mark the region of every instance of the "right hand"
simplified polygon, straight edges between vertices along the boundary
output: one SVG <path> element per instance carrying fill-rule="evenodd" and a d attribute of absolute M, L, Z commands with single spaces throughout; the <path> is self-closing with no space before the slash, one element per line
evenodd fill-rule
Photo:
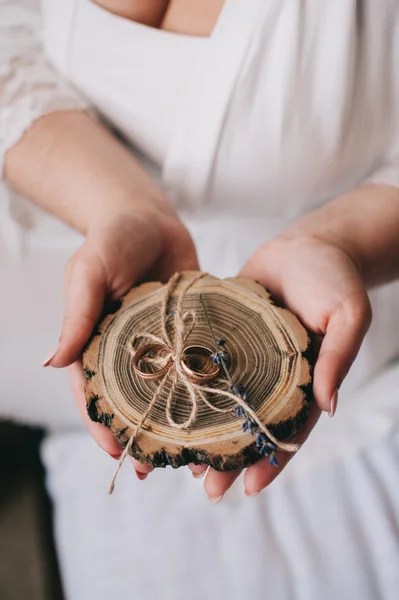
<path fill-rule="evenodd" d="M 88 232 L 85 242 L 68 262 L 65 274 L 65 290 L 66 306 L 61 336 L 55 352 L 44 364 L 54 367 L 65 367 L 71 365 L 69 371 L 72 388 L 81 414 L 90 432 L 99 445 L 113 457 L 118 459 L 122 451 L 111 431 L 102 425 L 91 421 L 87 415 L 84 388 L 86 381 L 80 360 L 81 353 L 101 315 L 106 302 L 119 299 L 134 285 L 145 280 L 158 280 L 166 282 L 176 271 L 199 269 L 194 245 L 187 231 L 168 206 L 165 210 L 154 208 L 150 204 L 141 210 L 136 207 L 134 211 L 116 215 Z M 133 460 L 139 478 L 144 478 L 151 468 Z"/>
<path fill-rule="evenodd" d="M 5 175 L 8 184 L 20 194 L 30 199 L 85 235 L 86 239 L 82 246 L 68 262 L 65 275 L 66 308 L 61 336 L 57 347 L 44 362 L 44 366 L 62 367 L 69 366 L 72 386 L 81 413 L 93 437 L 108 452 L 117 459 L 122 451 L 111 431 L 100 424 L 91 422 L 87 414 L 84 390 L 86 380 L 79 360 L 83 349 L 100 317 L 106 302 L 118 299 L 133 286 L 145 280 L 160 280 L 166 282 L 176 271 L 199 269 L 193 243 L 187 231 L 177 217 L 161 190 L 141 166 L 129 148 L 118 140 L 102 123 L 84 112 L 78 111 L 56 111 L 37 120 L 20 141 L 6 154 Z M 149 467 L 136 462 L 140 469 Z"/>

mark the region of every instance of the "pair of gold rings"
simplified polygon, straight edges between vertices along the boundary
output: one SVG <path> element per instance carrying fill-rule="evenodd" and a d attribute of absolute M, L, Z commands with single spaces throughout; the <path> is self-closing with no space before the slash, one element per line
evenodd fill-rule
<path fill-rule="evenodd" d="M 220 365 L 214 362 L 212 358 L 214 353 L 208 348 L 204 346 L 188 346 L 184 351 L 180 363 L 183 370 L 187 376 L 193 383 L 204 384 L 211 382 L 219 375 L 220 369 Z M 148 371 L 142 369 L 143 362 L 149 363 L 153 356 L 159 355 L 168 350 L 167 347 L 156 343 L 143 345 L 136 353 L 133 359 L 133 366 L 135 371 L 142 379 L 155 381 L 161 379 L 166 375 L 173 363 L 172 357 L 168 358 L 165 365 L 158 370 Z"/>

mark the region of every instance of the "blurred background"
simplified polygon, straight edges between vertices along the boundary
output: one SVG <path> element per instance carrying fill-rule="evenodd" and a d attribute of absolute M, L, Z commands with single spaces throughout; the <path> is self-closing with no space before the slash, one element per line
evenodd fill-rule
<path fill-rule="evenodd" d="M 51 522 L 52 508 L 45 491 L 44 474 L 39 455 L 39 444 L 43 435 L 41 430 L 17 426 L 8 422 L 0 422 L 0 596 L 1 600 L 63 600 L 59 574 L 54 548 Z"/>

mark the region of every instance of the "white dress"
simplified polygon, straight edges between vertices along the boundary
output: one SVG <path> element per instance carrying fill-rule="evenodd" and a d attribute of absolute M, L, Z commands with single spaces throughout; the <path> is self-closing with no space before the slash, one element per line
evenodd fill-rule
<path fill-rule="evenodd" d="M 203 39 L 157 31 L 112 15 L 87 0 L 42 0 L 41 13 L 35 0 L 0 0 L 0 158 L 41 114 L 64 108 L 94 108 L 126 137 L 134 151 L 166 190 L 193 234 L 204 269 L 221 276 L 234 275 L 253 251 L 300 215 L 367 180 L 399 186 L 399 3 L 394 0 L 227 0 L 211 38 Z M 54 500 L 57 543 L 68 600 L 104 599 L 119 594 L 143 600 L 158 598 L 263 598 L 270 594 L 281 600 L 352 598 L 394 600 L 399 582 L 399 432 L 399 335 L 399 284 L 392 284 L 371 293 L 375 320 L 343 390 L 335 420 L 322 419 L 304 448 L 269 490 L 253 500 L 243 499 L 240 481 L 218 506 L 208 506 L 199 483 L 185 470 L 156 472 L 141 485 L 125 465 L 114 496 L 105 495 L 113 464 L 80 428 L 67 383 L 60 386 L 61 373 L 40 371 L 40 359 L 57 337 L 61 312 L 60 292 L 63 263 L 80 242 L 79 236 L 22 199 L 16 199 L 3 187 L 0 199 L 0 278 L 7 295 L 2 299 L 0 349 L 0 411 L 4 415 L 45 424 L 51 429 L 43 448 L 50 492 Z M 25 312 L 28 293 L 32 310 Z"/>

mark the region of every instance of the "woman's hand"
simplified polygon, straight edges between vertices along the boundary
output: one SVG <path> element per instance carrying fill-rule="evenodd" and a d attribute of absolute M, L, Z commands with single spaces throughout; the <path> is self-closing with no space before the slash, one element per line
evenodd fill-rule
<path fill-rule="evenodd" d="M 99 445 L 113 457 L 118 459 L 122 451 L 111 431 L 102 425 L 92 422 L 87 415 L 84 388 L 86 381 L 79 358 L 83 349 L 100 317 L 106 303 L 118 299 L 136 283 L 148 279 L 167 281 L 177 270 L 198 269 L 195 250 L 189 234 L 179 220 L 173 215 L 146 207 L 133 213 L 117 214 L 105 223 L 90 230 L 84 243 L 67 264 L 65 275 L 65 292 L 66 304 L 64 320 L 59 344 L 45 364 L 55 367 L 64 367 L 72 364 L 69 370 L 72 388 L 81 414 L 90 432 Z M 143 478 L 151 469 L 148 465 L 142 465 L 137 461 L 133 461 L 139 478 Z"/>
<path fill-rule="evenodd" d="M 72 364 L 69 370 L 72 388 L 81 414 L 90 432 L 99 445 L 115 458 L 119 458 L 122 451 L 111 431 L 102 425 L 92 422 L 87 415 L 84 387 L 86 381 L 79 358 L 83 349 L 100 317 L 106 303 L 118 299 L 135 284 L 147 279 L 167 281 L 173 273 L 179 270 L 198 268 L 195 250 L 189 234 L 179 220 L 172 214 L 163 214 L 159 211 L 147 208 L 131 213 L 118 214 L 102 225 L 90 230 L 84 243 L 67 264 L 65 275 L 65 288 L 66 306 L 61 336 L 58 346 L 44 364 L 56 367 L 64 367 Z M 135 468 L 140 478 L 151 470 L 150 466 L 134 461 Z"/>
<path fill-rule="evenodd" d="M 65 278 L 66 311 L 60 341 L 56 348 L 44 362 L 45 366 L 63 367 L 74 363 L 70 368 L 71 383 L 81 413 L 90 431 L 101 446 L 116 458 L 121 454 L 121 449 L 108 429 L 89 420 L 86 412 L 84 390 L 85 380 L 79 358 L 84 347 L 101 315 L 105 303 L 119 298 L 132 286 L 146 279 L 167 280 L 178 270 L 198 268 L 195 250 L 190 237 L 161 190 L 135 159 L 132 153 L 98 121 L 78 110 L 54 113 L 41 118 L 29 129 L 21 141 L 6 154 L 5 175 L 9 185 L 85 235 L 85 242 L 68 263 Z M 135 461 L 136 469 L 145 474 L 150 468 Z"/>
<path fill-rule="evenodd" d="M 313 335 L 320 350 L 314 373 L 314 395 L 316 403 L 307 424 L 298 437 L 303 442 L 317 421 L 320 411 L 328 411 L 331 417 L 335 413 L 339 388 L 358 352 L 371 320 L 371 309 L 359 265 L 347 249 L 326 238 L 302 235 L 296 235 L 295 230 L 261 247 L 246 264 L 241 275 L 257 280 L 270 290 L 274 297 L 294 312 Z M 280 451 L 278 458 L 279 467 L 270 466 L 268 459 L 264 458 L 247 469 L 244 480 L 246 496 L 254 496 L 276 478 L 293 455 Z M 209 468 L 205 481 L 205 489 L 211 501 L 216 501 L 230 486 L 240 472 L 218 472 Z M 204 467 L 195 467 L 195 473 L 200 474 Z"/>
<path fill-rule="evenodd" d="M 298 441 L 304 442 L 317 421 L 321 410 L 334 414 L 336 408 L 339 388 L 358 352 L 371 321 L 371 310 L 366 288 L 391 281 L 399 277 L 399 191 L 396 187 L 368 184 L 354 189 L 304 216 L 283 234 L 260 248 L 246 264 L 241 274 L 257 280 L 270 290 L 274 296 L 295 313 L 312 334 L 316 349 L 320 348 L 314 374 L 313 384 L 315 403 L 308 421 L 298 436 Z M 244 480 L 246 494 L 252 497 L 274 480 L 293 455 L 279 452 L 279 468 L 271 467 L 265 458 L 247 469 Z M 216 501 L 230 486 L 239 473 L 218 473 L 210 468 L 205 480 L 205 489 L 212 501 Z M 206 469 L 203 465 L 191 468 L 200 477 Z"/>

